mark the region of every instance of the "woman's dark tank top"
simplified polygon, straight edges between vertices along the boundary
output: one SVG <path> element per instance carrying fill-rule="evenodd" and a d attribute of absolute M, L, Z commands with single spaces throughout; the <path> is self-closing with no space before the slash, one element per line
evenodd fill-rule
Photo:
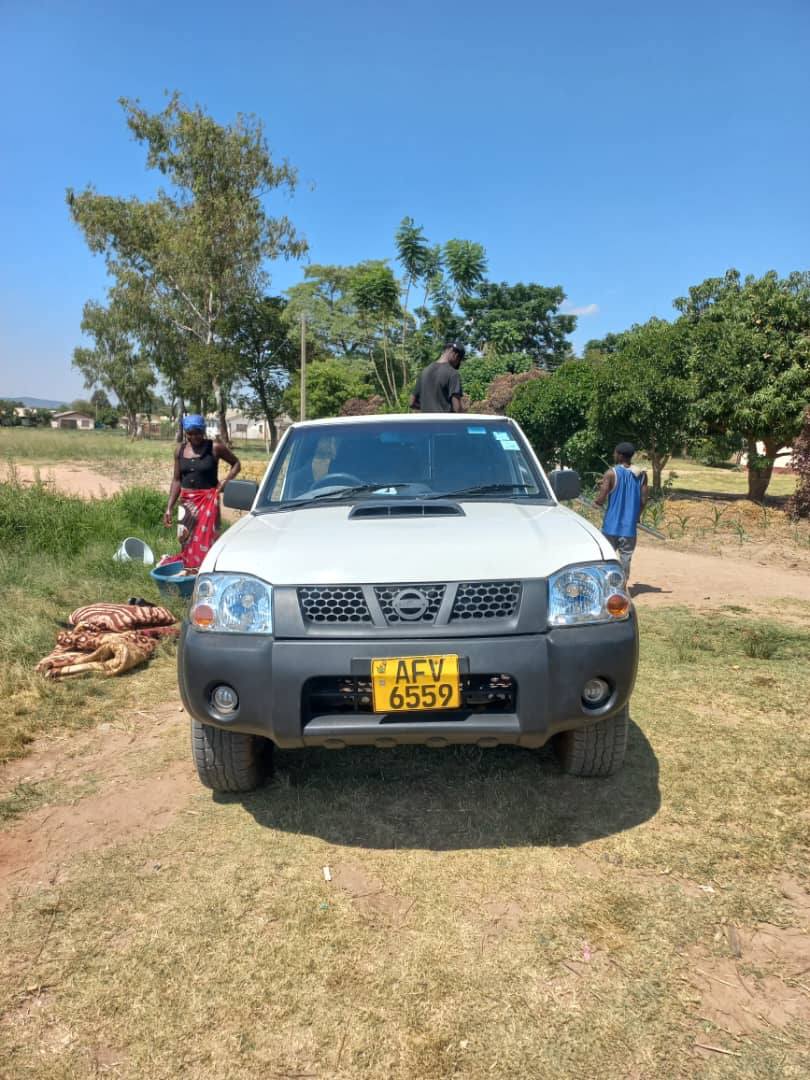
<path fill-rule="evenodd" d="M 218 463 L 213 451 L 213 443 L 210 439 L 202 445 L 199 457 L 185 457 L 185 446 L 180 450 L 180 466 L 181 488 L 196 490 L 215 488 L 218 483 Z"/>

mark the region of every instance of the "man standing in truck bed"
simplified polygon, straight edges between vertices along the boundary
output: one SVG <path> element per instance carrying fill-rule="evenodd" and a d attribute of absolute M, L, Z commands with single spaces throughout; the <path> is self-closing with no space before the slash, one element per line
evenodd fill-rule
<path fill-rule="evenodd" d="M 445 348 L 440 358 L 422 371 L 417 380 L 416 385 L 410 399 L 410 407 L 415 410 L 434 413 L 461 412 L 462 388 L 458 370 L 465 357 L 465 349 L 460 345 L 453 343 Z"/>
<path fill-rule="evenodd" d="M 628 441 L 617 444 L 614 453 L 615 465 L 604 474 L 594 503 L 601 507 L 608 501 L 602 527 L 602 532 L 618 553 L 625 573 L 625 579 L 629 581 L 631 558 L 636 545 L 638 522 L 647 500 L 647 477 L 644 471 L 634 468 L 631 463 L 636 449 Z"/>

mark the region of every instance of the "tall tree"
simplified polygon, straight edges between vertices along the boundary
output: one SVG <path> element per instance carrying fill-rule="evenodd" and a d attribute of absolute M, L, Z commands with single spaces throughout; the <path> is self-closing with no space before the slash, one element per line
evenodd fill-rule
<path fill-rule="evenodd" d="M 138 352 L 131 335 L 128 311 L 119 303 L 112 303 L 107 307 L 89 301 L 84 308 L 81 326 L 83 332 L 94 340 L 93 348 L 81 347 L 74 349 L 73 364 L 82 374 L 87 389 L 98 387 L 116 395 L 126 416 L 130 437 L 134 437 L 137 430 L 137 413 L 148 406 L 155 381 L 155 372 L 148 360 Z"/>
<path fill-rule="evenodd" d="M 368 365 L 364 362 L 329 359 L 314 362 L 307 367 L 306 378 L 307 404 L 307 419 L 338 417 L 344 405 L 352 399 L 368 397 L 372 390 Z M 297 371 L 284 397 L 286 409 L 295 420 L 300 417 L 300 375 Z"/>
<path fill-rule="evenodd" d="M 584 474 L 594 476 L 601 471 L 603 450 L 590 422 L 590 414 L 597 387 L 597 366 L 585 361 L 573 361 L 562 365 L 547 377 L 534 380 L 518 386 L 507 412 L 522 425 L 545 469 L 560 464 L 574 467 Z"/>
<path fill-rule="evenodd" d="M 390 408 L 395 405 L 408 379 L 408 369 L 400 354 L 398 364 L 396 324 L 400 318 L 399 284 L 388 264 L 380 260 L 369 260 L 351 267 L 313 265 L 306 268 L 304 282 L 288 290 L 290 316 L 295 322 L 305 317 L 308 334 L 316 356 L 368 360 L 374 373 L 377 388 Z"/>
<path fill-rule="evenodd" d="M 590 418 L 605 454 L 619 441 L 628 440 L 646 452 L 651 462 L 653 491 L 660 492 L 662 472 L 672 452 L 684 445 L 688 438 L 692 400 L 687 368 L 687 337 L 683 326 L 655 318 L 642 325 L 633 327 L 619 337 L 616 351 L 609 360 L 596 365 L 596 383 Z"/>
<path fill-rule="evenodd" d="M 92 251 L 104 255 L 111 274 L 133 273 L 147 283 L 164 317 L 195 342 L 198 349 L 208 350 L 213 391 L 223 438 L 227 438 L 225 382 L 218 365 L 225 354 L 218 349 L 218 328 L 232 308 L 250 296 L 260 295 L 266 282 L 265 260 L 281 257 L 298 257 L 307 249 L 286 216 L 269 217 L 263 199 L 276 189 L 294 191 L 298 173 L 285 161 L 274 164 L 259 120 L 241 115 L 231 124 L 221 126 L 198 106 L 186 108 L 176 92 L 161 112 L 149 113 L 136 101 L 121 99 L 128 125 L 136 140 L 146 148 L 148 167 L 156 169 L 171 185 L 151 201 L 100 195 L 90 186 L 80 194 L 68 189 L 67 199 L 72 217 L 83 232 Z"/>
<path fill-rule="evenodd" d="M 298 353 L 291 335 L 290 323 L 285 316 L 287 301 L 279 297 L 264 297 L 257 300 L 251 300 L 232 311 L 223 331 L 227 347 L 235 359 L 235 377 L 238 389 L 237 404 L 252 419 L 263 419 L 266 425 L 268 451 L 275 450 L 278 440 L 277 419 L 284 410 L 284 396 L 298 361 Z"/>
<path fill-rule="evenodd" d="M 408 381 L 408 369 L 404 353 L 400 354 L 399 371 L 397 368 L 390 337 L 392 325 L 401 313 L 399 301 L 399 286 L 390 267 L 385 264 L 378 264 L 356 272 L 350 283 L 350 293 L 361 320 L 367 329 L 369 344 L 369 357 L 374 368 L 378 383 L 388 404 L 394 406 Z"/>
<path fill-rule="evenodd" d="M 576 316 L 559 313 L 559 308 L 567 296 L 560 286 L 548 287 L 533 283 L 525 284 L 490 283 L 480 284 L 477 295 L 467 295 L 461 298 L 461 306 L 468 320 L 468 338 L 477 349 L 491 350 L 497 353 L 522 352 L 532 357 L 537 365 L 547 370 L 553 370 L 573 355 L 568 336 L 576 328 Z"/>
<path fill-rule="evenodd" d="M 693 385 L 696 417 L 710 433 L 742 435 L 748 448 L 748 498 L 761 502 L 767 491 L 778 449 L 791 444 L 801 430 L 804 412 L 810 397 L 810 272 L 796 272 L 782 279 L 772 270 L 760 278 L 750 276 L 741 281 L 739 271 L 729 270 L 723 278 L 709 278 L 675 301 L 675 307 L 683 313 L 690 337 L 689 363 Z M 758 443 L 764 446 L 764 454 L 758 453 Z"/>

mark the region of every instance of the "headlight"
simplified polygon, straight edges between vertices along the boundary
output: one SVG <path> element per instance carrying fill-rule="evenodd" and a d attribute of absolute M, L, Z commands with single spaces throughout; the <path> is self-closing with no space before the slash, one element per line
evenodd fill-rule
<path fill-rule="evenodd" d="M 198 630 L 252 634 L 272 634 L 272 586 L 253 576 L 225 573 L 198 574 L 189 615 L 190 623 Z"/>
<path fill-rule="evenodd" d="M 624 590 L 625 580 L 622 570 L 617 563 L 596 563 L 565 569 L 551 576 L 548 582 L 548 621 L 550 626 L 558 626 L 615 621 L 627 617 L 630 610 L 630 599 Z"/>

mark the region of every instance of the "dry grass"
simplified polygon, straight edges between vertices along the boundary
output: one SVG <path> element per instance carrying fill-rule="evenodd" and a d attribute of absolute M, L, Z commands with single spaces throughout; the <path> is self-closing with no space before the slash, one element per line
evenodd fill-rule
<path fill-rule="evenodd" d="M 673 609 L 643 615 L 642 659 L 627 768 L 614 780 L 588 783 L 561 776 L 549 755 L 507 750 L 309 752 L 282 754 L 271 786 L 244 799 L 195 794 L 166 831 L 87 856 L 71 869 L 69 879 L 20 897 L 0 933 L 5 1014 L 0 1024 L 0 1074 L 20 1079 L 112 1076 L 137 1078 L 370 1077 L 416 1078 L 553 1077 L 804 1076 L 809 1066 L 805 1029 L 771 1023 L 737 1039 L 708 1019 L 691 977 L 730 957 L 727 927 L 750 928 L 759 922 L 798 927 L 801 915 L 776 884 L 782 873 L 800 882 L 807 873 L 810 635 L 787 624 L 776 626 L 777 646 L 768 660 L 747 657 L 745 613 L 703 616 Z M 797 981 L 779 959 L 755 972 L 743 957 L 738 964 L 750 986 L 771 972 L 794 990 Z M 169 736 L 174 755 L 187 755 L 184 730 Z M 695 1051 L 695 1042 L 729 1051 Z"/>

